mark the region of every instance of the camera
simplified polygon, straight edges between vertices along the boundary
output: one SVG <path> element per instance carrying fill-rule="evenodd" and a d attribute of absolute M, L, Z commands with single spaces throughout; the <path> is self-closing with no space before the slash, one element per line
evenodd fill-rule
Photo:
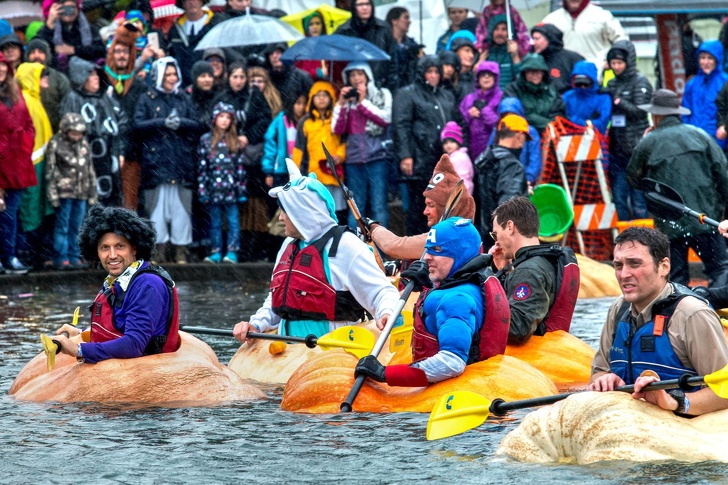
<path fill-rule="evenodd" d="M 474 107 L 480 111 L 481 110 L 485 107 L 486 103 L 486 101 L 482 100 L 475 100 L 473 104 Z"/>
<path fill-rule="evenodd" d="M 76 9 L 77 8 L 72 5 L 65 5 L 61 10 L 60 16 L 72 16 L 76 13 Z"/>
<path fill-rule="evenodd" d="M 348 99 L 347 100 L 351 99 L 355 99 L 359 97 L 359 94 L 357 90 L 353 88 L 344 95 L 344 99 Z"/>

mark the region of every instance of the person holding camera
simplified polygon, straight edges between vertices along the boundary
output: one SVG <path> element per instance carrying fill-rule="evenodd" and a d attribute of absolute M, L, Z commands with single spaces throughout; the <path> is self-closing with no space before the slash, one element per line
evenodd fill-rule
<path fill-rule="evenodd" d="M 37 37 L 47 41 L 55 55 L 55 61 L 53 66 L 64 72 L 68 70 L 68 62 L 72 56 L 76 56 L 94 62 L 105 57 L 105 45 L 102 41 L 97 27 L 89 23 L 81 9 L 82 0 L 59 0 L 55 3 L 51 4 L 48 10 L 43 12 L 46 17 L 45 25 L 38 31 Z"/>
<path fill-rule="evenodd" d="M 340 136 L 347 135 L 345 174 L 347 184 L 353 193 L 355 200 L 363 215 L 377 220 L 384 226 L 388 226 L 389 216 L 387 204 L 388 156 L 385 143 L 390 139 L 387 133 L 392 117 L 392 95 L 388 89 L 376 87 L 371 67 L 365 62 L 350 62 L 342 72 L 343 80 L 346 85 L 341 91 L 337 103 L 333 110 L 332 127 L 335 134 Z M 348 217 L 349 227 L 356 228 L 356 222 L 352 213 Z M 367 202 L 371 208 L 371 214 L 366 214 Z"/>

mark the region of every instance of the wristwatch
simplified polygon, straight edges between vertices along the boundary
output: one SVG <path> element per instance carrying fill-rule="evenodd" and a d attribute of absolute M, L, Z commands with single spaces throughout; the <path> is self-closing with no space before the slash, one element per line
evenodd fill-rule
<path fill-rule="evenodd" d="M 77 362 L 80 363 L 84 363 L 85 361 L 82 351 L 81 344 L 78 344 L 77 351 Z"/>
<path fill-rule="evenodd" d="M 682 390 L 671 390 L 667 393 L 677 401 L 678 406 L 673 412 L 676 414 L 686 414 L 690 408 L 690 404 L 689 400 L 685 394 Z"/>

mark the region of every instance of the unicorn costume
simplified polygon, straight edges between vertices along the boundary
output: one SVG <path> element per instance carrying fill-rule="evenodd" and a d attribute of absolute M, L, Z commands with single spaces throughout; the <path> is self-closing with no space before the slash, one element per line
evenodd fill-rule
<path fill-rule="evenodd" d="M 365 310 L 378 319 L 387 314 L 391 316 L 399 298 L 399 294 L 377 265 L 371 249 L 343 226 L 337 225 L 333 198 L 323 184 L 317 180 L 315 174 L 303 177 L 293 161 L 286 159 L 291 181 L 284 186 L 271 189 L 268 194 L 276 199 L 303 239 L 286 238 L 277 256 L 269 293 L 263 305 L 250 319 L 250 324 L 262 332 L 277 328 L 280 334 L 293 336 L 322 335 L 363 318 Z"/>

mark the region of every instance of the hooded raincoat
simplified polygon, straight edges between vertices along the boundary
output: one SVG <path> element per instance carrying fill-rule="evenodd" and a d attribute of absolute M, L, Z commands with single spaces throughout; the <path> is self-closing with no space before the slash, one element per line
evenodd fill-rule
<path fill-rule="evenodd" d="M 566 108 L 566 117 L 573 123 L 586 126 L 587 120 L 591 120 L 595 128 L 602 134 L 606 134 L 611 115 L 612 100 L 610 95 L 601 93 L 597 78 L 597 68 L 593 63 L 579 60 L 571 74 L 572 78 L 579 75 L 588 76 L 592 81 L 591 87 L 584 88 L 575 87 L 565 93 L 562 98 Z"/>
<path fill-rule="evenodd" d="M 721 89 L 728 81 L 728 74 L 723 71 L 721 67 L 723 56 L 723 45 L 717 40 L 703 42 L 697 52 L 698 58 L 702 52 L 709 54 L 716 60 L 716 66 L 708 75 L 700 68 L 697 75 L 688 82 L 683 95 L 682 106 L 691 110 L 691 114 L 682 116 L 683 122 L 701 128 L 714 138 L 721 148 L 726 149 L 726 140 L 719 140 L 715 137 L 717 126 L 718 113 L 716 103 L 716 99 Z"/>
<path fill-rule="evenodd" d="M 33 151 L 31 156 L 39 184 L 25 190 L 21 202 L 19 217 L 25 231 L 33 231 L 39 227 L 45 215 L 52 214 L 52 209 L 46 200 L 44 177 L 44 161 L 47 145 L 53 135 L 51 125 L 40 98 L 40 80 L 44 65 L 37 63 L 22 63 L 16 73 L 16 78 L 22 90 L 23 96 L 35 128 L 35 135 Z"/>
<path fill-rule="evenodd" d="M 563 101 L 551 85 L 547 66 L 542 56 L 538 54 L 528 54 L 521 62 L 520 73 L 517 80 L 507 86 L 504 92 L 504 96 L 517 97 L 521 102 L 526 113 L 525 117 L 530 126 L 534 126 L 540 134 L 548 124 L 558 116 L 565 116 L 565 107 Z M 531 70 L 544 72 L 543 81 L 537 85 L 527 81 L 526 72 Z"/>
<path fill-rule="evenodd" d="M 465 96 L 459 107 L 461 113 L 469 127 L 470 133 L 470 154 L 473 160 L 486 150 L 492 132 L 499 118 L 498 113 L 498 107 L 503 94 L 499 86 L 499 67 L 497 63 L 490 61 L 483 61 L 478 66 L 476 72 L 475 91 Z M 486 72 L 494 73 L 495 83 L 491 88 L 485 91 L 479 88 L 478 84 L 481 75 Z M 471 107 L 479 108 L 481 114 L 477 117 L 471 117 L 470 112 Z"/>
<path fill-rule="evenodd" d="M 537 32 L 544 36 L 548 41 L 548 46 L 540 53 L 543 57 L 548 67 L 552 85 L 559 95 L 571 89 L 570 74 L 577 62 L 584 60 L 584 57 L 578 53 L 564 48 L 563 33 L 559 28 L 554 25 L 546 23 L 540 23 L 531 30 L 532 35 Z"/>

